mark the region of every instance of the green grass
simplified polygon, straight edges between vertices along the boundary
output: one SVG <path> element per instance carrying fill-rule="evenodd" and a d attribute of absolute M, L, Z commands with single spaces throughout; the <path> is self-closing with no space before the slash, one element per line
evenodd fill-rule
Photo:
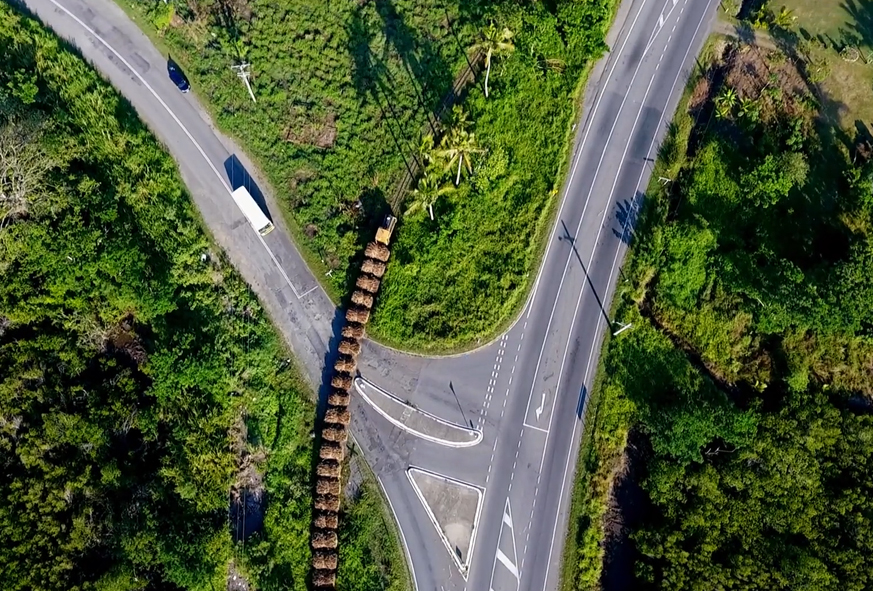
<path fill-rule="evenodd" d="M 581 85 L 592 59 L 599 57 L 614 5 L 611 0 L 520 5 L 507 1 L 485 2 L 389 1 L 331 6 L 309 0 L 260 1 L 231 9 L 232 19 L 192 2 L 192 8 L 178 7 L 175 19 L 161 19 L 163 8 L 149 14 L 150 4 L 122 2 L 183 67 L 221 129 L 237 139 L 267 176 L 297 241 L 318 276 L 332 268 L 328 289 L 336 301 L 346 295 L 363 247 L 384 214 L 430 115 L 467 63 L 466 52 L 490 21 L 514 31 L 515 52 L 494 60 L 489 100 L 474 86 L 465 102 L 477 139 L 487 153 L 478 159 L 472 180 L 465 180 L 457 191 L 437 203 L 434 223 L 423 213 L 401 219 L 392 258 L 369 331 L 372 337 L 395 346 L 421 351 L 448 351 L 472 346 L 508 324 L 525 297 L 537 266 L 565 164 L 570 124 L 575 117 Z M 240 44 L 246 60 L 251 62 L 257 104 L 252 104 L 243 86 L 229 69 Z M 337 129 L 333 142 L 316 145 L 332 125 Z"/>
<path fill-rule="evenodd" d="M 870 35 L 873 31 L 864 30 L 865 21 L 869 18 L 866 13 L 870 10 L 867 1 L 849 0 L 845 2 L 816 2 L 812 0 L 787 0 L 779 3 L 778 7 L 784 6 L 791 10 L 796 18 L 795 27 L 806 29 L 810 34 L 827 36 L 835 40 L 840 40 L 846 33 L 860 35 L 869 40 Z"/>
<path fill-rule="evenodd" d="M 340 560 L 336 587 L 342 590 L 357 591 L 410 591 L 412 586 L 404 552 L 397 542 L 400 537 L 398 527 L 391 514 L 375 476 L 360 456 L 352 456 L 351 462 L 361 475 L 361 484 L 356 499 L 347 500 L 345 511 L 346 518 L 340 525 Z"/>

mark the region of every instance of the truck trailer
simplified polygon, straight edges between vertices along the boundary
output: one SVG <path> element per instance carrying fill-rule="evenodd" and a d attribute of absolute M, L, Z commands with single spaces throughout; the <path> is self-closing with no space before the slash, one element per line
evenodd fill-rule
<path fill-rule="evenodd" d="M 268 219 L 249 192 L 243 185 L 232 192 L 232 197 L 252 226 L 260 235 L 265 236 L 274 229 L 272 222 Z"/>

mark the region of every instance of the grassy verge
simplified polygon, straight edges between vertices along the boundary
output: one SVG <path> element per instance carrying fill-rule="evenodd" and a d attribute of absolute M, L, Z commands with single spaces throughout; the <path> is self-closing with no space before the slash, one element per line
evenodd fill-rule
<path fill-rule="evenodd" d="M 337 582 L 338 589 L 353 591 L 407 591 L 413 589 L 404 551 L 397 542 L 400 538 L 399 529 L 388 507 L 376 478 L 361 456 L 353 455 L 350 461 L 355 463 L 354 469 L 360 476 L 361 481 L 356 498 L 347 501 L 345 512 L 347 518 L 341 525 L 340 563 Z"/>
<path fill-rule="evenodd" d="M 347 294 L 350 268 L 384 212 L 407 161 L 415 155 L 430 116 L 467 62 L 467 53 L 490 21 L 512 30 L 515 51 L 494 58 L 488 100 L 479 89 L 472 89 L 464 105 L 483 154 L 475 159 L 472 176 L 436 204 L 434 221 L 424 214 L 405 216 L 399 225 L 393 255 L 371 326 L 370 334 L 388 344 L 418 351 L 448 351 L 468 347 L 506 325 L 521 306 L 535 271 L 562 179 L 555 177 L 566 159 L 566 139 L 582 84 L 592 60 L 600 55 L 614 4 L 611 0 L 520 5 L 513 2 L 473 3 L 396 1 L 330 8 L 308 0 L 231 4 L 224 15 L 197 1 L 184 6 L 121 2 L 184 69 L 220 128 L 239 141 L 263 170 L 305 256 L 320 276 L 331 268 L 329 292 L 334 296 Z M 242 56 L 252 64 L 252 83 L 259 103 L 253 105 L 229 65 Z"/>

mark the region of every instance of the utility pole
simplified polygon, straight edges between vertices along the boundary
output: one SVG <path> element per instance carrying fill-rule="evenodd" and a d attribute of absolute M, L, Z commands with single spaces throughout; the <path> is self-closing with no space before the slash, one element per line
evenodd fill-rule
<path fill-rule="evenodd" d="M 249 82 L 250 71 L 247 69 L 250 67 L 250 63 L 244 62 L 230 67 L 237 73 L 238 77 L 242 78 L 245 84 L 250 96 L 252 101 L 256 103 L 256 100 Z"/>
<path fill-rule="evenodd" d="M 620 329 L 614 332 L 613 331 L 613 336 L 616 336 L 628 329 L 632 328 L 632 323 L 629 323 L 625 325 L 622 325 Z M 621 323 L 617 321 L 617 324 L 621 325 Z"/>

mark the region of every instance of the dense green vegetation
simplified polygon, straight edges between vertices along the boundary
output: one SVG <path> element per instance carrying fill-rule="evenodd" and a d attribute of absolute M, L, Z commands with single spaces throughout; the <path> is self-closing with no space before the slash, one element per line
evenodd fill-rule
<path fill-rule="evenodd" d="M 696 79 L 665 143 L 655 175 L 676 179 L 668 188 L 651 185 L 641 227 L 625 270 L 630 282 L 620 287 L 616 303 L 617 316 L 634 327 L 611 340 L 605 353 L 594 411 L 594 434 L 583 452 L 582 479 L 577 495 L 575 549 L 566 585 L 574 589 L 609 588 L 620 583 L 640 589 L 869 589 L 873 581 L 868 559 L 873 546 L 873 328 L 873 151 L 862 133 L 830 128 L 818 117 L 826 96 L 808 91 L 802 61 L 798 69 L 779 52 L 718 43 L 707 77 Z M 629 478 L 642 486 L 635 494 Z"/>
<path fill-rule="evenodd" d="M 241 573 L 260 589 L 305 589 L 308 575 L 313 404 L 284 347 L 252 293 L 206 237 L 172 161 L 123 100 L 97 74 L 36 23 L 0 5 L 0 48 L 6 59 L 0 73 L 0 439 L 0 572 L 8 589 L 225 589 L 230 576 Z M 371 523 L 380 510 L 378 495 L 367 489 L 361 510 L 353 503 L 344 522 L 349 560 L 340 567 L 359 573 L 361 560 L 376 571 L 354 589 L 384 589 L 401 577 L 389 530 L 374 530 Z"/>
<path fill-rule="evenodd" d="M 256 0 L 247 3 L 198 1 L 131 5 L 140 14 L 152 6 L 151 21 L 163 34 L 160 40 L 184 68 L 221 127 L 237 137 L 265 171 L 312 265 L 336 270 L 330 276 L 334 295 L 345 292 L 349 278 L 346 274 L 383 215 L 409 162 L 416 158 L 423 134 L 431 133 L 430 121 L 475 48 L 483 49 L 483 34 L 509 30 L 514 51 L 497 50 L 493 55 L 487 99 L 480 79 L 463 102 L 471 128 L 483 153 L 475 154 L 468 180 L 440 197 L 433 206 L 433 221 L 427 207 L 402 219 L 392 259 L 370 330 L 373 337 L 410 349 L 459 348 L 493 332 L 517 310 L 538 261 L 542 237 L 554 205 L 569 128 L 587 65 L 605 49 L 603 39 L 613 6 L 612 0 L 518 2 L 507 0 L 385 0 L 331 4 L 316 0 Z M 252 82 L 258 102 L 254 104 L 228 65 L 243 58 L 252 64 Z"/>
<path fill-rule="evenodd" d="M 358 489 L 356 501 L 348 508 L 347 517 L 340 525 L 340 567 L 337 580 L 337 588 L 352 591 L 360 589 L 386 591 L 405 591 L 413 588 L 405 567 L 405 559 L 402 548 L 397 542 L 398 532 L 392 518 L 386 513 L 374 476 L 365 464 L 362 456 L 357 456 L 350 462 L 361 472 L 364 479 L 364 486 Z"/>

